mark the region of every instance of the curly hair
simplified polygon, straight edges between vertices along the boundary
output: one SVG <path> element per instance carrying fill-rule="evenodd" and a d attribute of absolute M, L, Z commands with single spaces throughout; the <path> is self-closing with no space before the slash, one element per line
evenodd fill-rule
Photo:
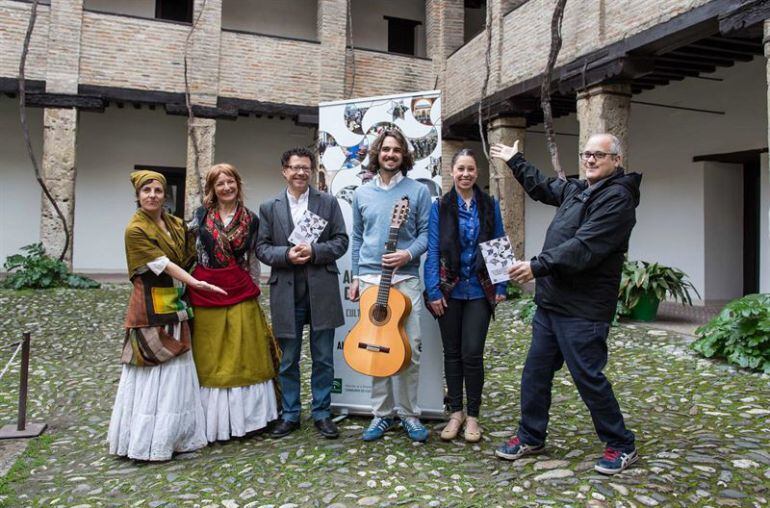
<path fill-rule="evenodd" d="M 227 163 L 220 163 L 211 167 L 206 174 L 206 179 L 204 189 L 204 196 L 203 203 L 206 208 L 211 209 L 217 206 L 217 199 L 215 191 L 215 185 L 218 178 L 223 174 L 232 178 L 236 181 L 237 189 L 237 201 L 242 204 L 244 201 L 242 179 L 235 166 Z"/>
<path fill-rule="evenodd" d="M 398 128 L 391 128 L 383 131 L 372 143 L 369 150 L 369 160 L 368 169 L 375 173 L 379 172 L 379 154 L 382 148 L 385 138 L 390 137 L 396 140 L 400 146 L 402 151 L 402 161 L 400 170 L 405 177 L 407 172 L 414 166 L 413 153 L 409 150 L 409 146 L 406 138 Z"/>
<path fill-rule="evenodd" d="M 316 157 L 314 153 L 308 149 L 303 147 L 296 147 L 288 150 L 283 153 L 281 157 L 281 164 L 282 168 L 286 167 L 289 161 L 292 156 L 302 157 L 306 157 L 310 160 L 311 172 L 315 173 L 316 167 Z"/>

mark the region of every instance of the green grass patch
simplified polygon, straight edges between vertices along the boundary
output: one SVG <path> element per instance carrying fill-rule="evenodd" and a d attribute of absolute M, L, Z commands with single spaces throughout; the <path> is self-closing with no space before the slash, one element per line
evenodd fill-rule
<path fill-rule="evenodd" d="M 45 464 L 46 460 L 50 454 L 54 436 L 49 434 L 45 434 L 30 441 L 26 449 L 9 470 L 7 474 L 0 479 L 0 506 L 5 507 L 19 506 L 22 504 L 18 500 L 14 489 L 13 484 L 22 482 L 30 476 L 31 471 Z"/>

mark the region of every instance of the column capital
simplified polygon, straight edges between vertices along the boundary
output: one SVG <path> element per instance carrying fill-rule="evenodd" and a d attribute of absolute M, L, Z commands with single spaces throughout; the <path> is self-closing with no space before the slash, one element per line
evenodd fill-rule
<path fill-rule="evenodd" d="M 504 128 L 519 129 L 525 129 L 527 125 L 526 118 L 518 116 L 497 116 L 489 121 L 487 125 L 487 130 L 490 131 Z"/>
<path fill-rule="evenodd" d="M 586 99 L 598 95 L 614 95 L 622 97 L 632 97 L 632 91 L 630 83 L 613 83 L 611 84 L 603 83 L 595 85 L 590 86 L 585 89 L 581 90 L 577 93 L 577 100 Z"/>

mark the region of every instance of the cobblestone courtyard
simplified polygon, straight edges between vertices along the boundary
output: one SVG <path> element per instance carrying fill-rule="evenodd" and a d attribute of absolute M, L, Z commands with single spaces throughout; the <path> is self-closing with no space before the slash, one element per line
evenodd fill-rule
<path fill-rule="evenodd" d="M 412 444 L 402 432 L 391 432 L 380 442 L 365 444 L 359 438 L 367 419 L 350 417 L 341 423 L 342 437 L 334 441 L 320 439 L 310 422 L 304 422 L 302 430 L 280 441 L 257 436 L 214 445 L 166 463 L 142 464 L 106 455 L 106 430 L 121 368 L 117 361 L 121 341 L 121 325 L 128 294 L 128 285 L 90 291 L 0 292 L 0 347 L 16 341 L 22 329 L 33 332 L 33 355 L 29 419 L 50 424 L 45 438 L 34 441 L 0 484 L 1 503 L 7 506 L 276 506 L 576 506 L 766 506 L 770 497 L 770 378 L 696 357 L 677 334 L 627 325 L 612 328 L 608 372 L 631 429 L 635 432 L 642 459 L 627 472 L 610 478 L 594 474 L 592 466 L 603 450 L 593 431 L 590 418 L 565 369 L 557 373 L 549 438 L 544 454 L 510 463 L 494 458 L 492 449 L 513 433 L 518 417 L 518 385 L 529 338 L 528 326 L 514 320 L 511 304 L 503 304 L 491 329 L 486 351 L 487 378 L 481 420 L 486 433 L 480 445 L 440 442 L 436 424 L 428 444 Z M 18 360 L 0 384 L 0 412 L 3 424 L 15 421 Z M 4 347 L 0 361 L 4 365 L 13 350 Z M 306 382 L 309 361 L 303 362 Z"/>

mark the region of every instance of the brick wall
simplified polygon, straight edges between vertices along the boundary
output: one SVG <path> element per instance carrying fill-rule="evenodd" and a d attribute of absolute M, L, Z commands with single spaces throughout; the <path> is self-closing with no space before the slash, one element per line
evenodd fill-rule
<path fill-rule="evenodd" d="M 396 55 L 357 49 L 355 53 L 355 66 L 356 76 L 352 97 L 361 97 L 433 90 L 435 77 L 432 72 L 432 61 L 413 57 Z M 352 75 L 352 66 L 348 65 L 346 81 L 349 83 Z M 318 78 L 323 79 L 322 71 Z"/>
<path fill-rule="evenodd" d="M 222 32 L 222 52 L 220 66 L 220 95 L 230 97 L 253 99 L 271 102 L 304 105 L 314 105 L 318 103 L 319 82 L 324 76 L 319 70 L 318 56 L 321 44 L 228 32 Z"/>
<path fill-rule="evenodd" d="M 0 0 L 0 77 L 17 77 L 22 48 L 31 9 L 30 4 Z M 25 74 L 27 79 L 44 80 L 46 76 L 50 11 L 50 6 L 39 5 L 36 24 L 32 36 L 27 61 Z"/>
<path fill-rule="evenodd" d="M 189 27 L 182 25 L 89 12 L 84 12 L 81 42 L 81 83 L 85 84 L 184 93 L 183 61 L 184 46 Z"/>
<path fill-rule="evenodd" d="M 709 0 L 618 0 L 600 2 L 595 0 L 574 0 L 567 2 L 562 29 L 563 35 L 563 46 L 558 59 L 557 66 L 652 27 L 708 2 Z M 530 0 L 504 17 L 501 69 L 501 88 L 541 74 L 545 66 L 550 45 L 550 22 L 555 0 Z M 478 91 L 470 92 L 468 84 L 463 84 L 456 78 L 453 82 L 447 81 L 447 99 L 445 103 L 445 114 L 450 115 L 472 104 L 478 99 Z M 479 55 L 464 48 L 450 57 L 447 66 L 447 74 L 466 68 L 463 77 L 479 72 Z"/>
<path fill-rule="evenodd" d="M 485 54 L 487 41 L 485 32 L 482 32 L 453 54 L 447 62 L 442 104 L 444 117 L 478 101 L 485 74 Z M 494 89 L 494 85 L 491 81 L 487 91 L 488 96 Z"/>

